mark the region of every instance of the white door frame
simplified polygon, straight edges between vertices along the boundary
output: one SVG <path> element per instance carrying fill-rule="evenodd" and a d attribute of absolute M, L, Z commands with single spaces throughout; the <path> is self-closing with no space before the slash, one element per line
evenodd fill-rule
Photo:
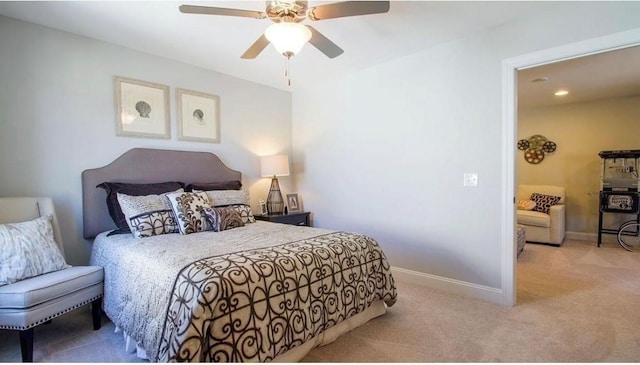
<path fill-rule="evenodd" d="M 552 48 L 516 57 L 503 60 L 502 65 L 502 134 L 503 138 L 502 153 L 502 262 L 502 304 L 508 306 L 514 306 L 516 302 L 516 290 L 515 209 L 515 156 L 517 113 L 517 71 L 523 69 L 560 61 L 608 51 L 640 45 L 640 28 L 628 31 L 622 32 Z"/>

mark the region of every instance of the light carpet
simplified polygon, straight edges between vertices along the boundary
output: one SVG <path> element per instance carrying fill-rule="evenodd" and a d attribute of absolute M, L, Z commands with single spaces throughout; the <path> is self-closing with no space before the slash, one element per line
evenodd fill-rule
<path fill-rule="evenodd" d="M 346 334 L 333 343 L 314 350 L 302 360 L 310 362 L 640 362 L 640 269 L 640 252 L 627 252 L 612 242 L 598 249 L 594 243 L 566 240 L 562 247 L 528 244 L 518 260 L 518 304 L 511 308 L 458 296 L 413 284 L 398 282 L 399 301 L 384 315 Z M 114 332 L 113 324 L 105 318 L 101 330 L 92 332 L 89 307 L 72 312 L 35 329 L 34 360 L 40 362 L 139 362 L 134 354 L 124 353 L 124 338 Z M 20 362 L 18 335 L 9 331 L 0 331 L 0 362 Z"/>

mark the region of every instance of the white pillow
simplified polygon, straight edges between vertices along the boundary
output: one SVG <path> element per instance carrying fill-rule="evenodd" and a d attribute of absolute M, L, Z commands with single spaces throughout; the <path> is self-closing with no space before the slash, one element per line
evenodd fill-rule
<path fill-rule="evenodd" d="M 210 191 L 206 191 L 211 207 L 227 207 L 234 208 L 240 215 L 244 223 L 246 224 L 255 222 L 255 218 L 252 213 L 250 205 L 250 194 L 248 190 L 212 190 Z"/>
<path fill-rule="evenodd" d="M 211 206 L 226 206 L 236 204 L 241 204 L 250 205 L 250 195 L 248 190 L 212 190 L 206 191 L 206 195 L 207 195 Z"/>
<path fill-rule="evenodd" d="M 162 234 L 175 233 L 179 232 L 177 223 L 167 196 L 172 192 L 155 195 L 154 194 L 143 196 L 133 196 L 120 193 L 117 193 L 117 198 L 121 209 L 125 216 L 126 221 L 134 237 L 139 238 L 148 237 Z M 174 192 L 183 192 L 183 189 L 179 189 Z"/>
<path fill-rule="evenodd" d="M 52 216 L 43 216 L 27 222 L 8 224 L 0 224 L 0 286 L 13 283 L 21 280 L 70 267 L 66 262 L 55 240 L 51 223 Z"/>

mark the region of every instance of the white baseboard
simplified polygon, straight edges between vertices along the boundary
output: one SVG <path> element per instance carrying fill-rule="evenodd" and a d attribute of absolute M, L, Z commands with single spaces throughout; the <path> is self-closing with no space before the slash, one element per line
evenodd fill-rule
<path fill-rule="evenodd" d="M 568 239 L 584 241 L 597 242 L 598 235 L 597 233 L 571 232 L 567 231 L 565 235 L 565 239 Z M 602 234 L 602 243 L 617 243 L 617 239 L 616 235 L 608 234 Z"/>
<path fill-rule="evenodd" d="M 502 290 L 477 284 L 467 282 L 434 275 L 397 267 L 391 268 L 395 280 L 420 285 L 431 288 L 437 289 L 451 293 L 474 298 L 489 302 L 504 305 L 504 295 Z"/>
<path fill-rule="evenodd" d="M 470 297 L 502 305 L 505 303 L 504 292 L 500 289 L 467 282 L 425 273 L 398 267 L 391 267 L 395 280 L 420 285 L 467 297 Z M 584 241 L 597 242 L 597 233 L 571 232 L 566 232 L 565 239 L 579 240 Z M 602 243 L 617 243 L 617 239 L 615 235 L 607 234 L 602 234 Z"/>

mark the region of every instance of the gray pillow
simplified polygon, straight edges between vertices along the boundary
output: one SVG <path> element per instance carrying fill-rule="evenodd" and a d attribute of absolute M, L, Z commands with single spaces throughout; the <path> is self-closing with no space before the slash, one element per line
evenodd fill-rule
<path fill-rule="evenodd" d="M 201 190 L 201 191 L 218 190 L 240 190 L 242 186 L 241 181 L 227 181 L 223 182 L 201 183 L 192 183 L 185 186 L 185 191 L 189 192 Z"/>

